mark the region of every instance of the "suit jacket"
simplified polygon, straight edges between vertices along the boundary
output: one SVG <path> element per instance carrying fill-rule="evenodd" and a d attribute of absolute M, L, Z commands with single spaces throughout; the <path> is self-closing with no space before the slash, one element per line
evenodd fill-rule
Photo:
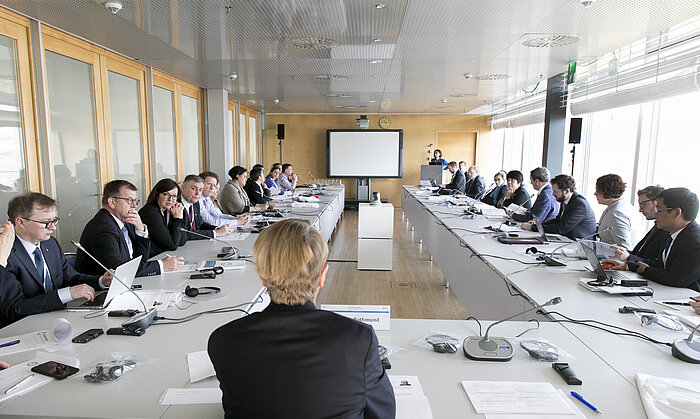
<path fill-rule="evenodd" d="M 219 195 L 219 199 L 222 211 L 227 214 L 234 215 L 239 215 L 246 212 L 249 212 L 251 203 L 247 194 L 243 188 L 239 186 L 231 180 L 225 184 Z"/>
<path fill-rule="evenodd" d="M 506 199 L 503 203 L 503 207 L 506 208 L 511 204 L 522 205 L 523 208 L 530 209 L 531 207 L 531 202 L 530 197 L 527 191 L 524 187 L 520 186 L 513 194 L 512 199 Z"/>
<path fill-rule="evenodd" d="M 193 231 L 211 238 L 214 238 L 214 231 L 217 227 L 207 223 L 202 220 L 199 202 L 195 202 L 197 203 L 192 204 L 193 212 L 195 220 L 195 228 Z M 183 211 L 183 219 L 184 227 L 188 230 L 192 231 L 191 220 L 189 214 L 187 210 Z M 187 240 L 200 240 L 205 239 L 202 237 L 187 233 Z"/>
<path fill-rule="evenodd" d="M 512 216 L 513 220 L 521 222 L 531 221 L 535 216 L 543 222 L 543 223 L 555 219 L 560 209 L 560 205 L 552 193 L 552 189 L 550 184 L 546 184 L 539 191 L 535 202 L 530 209 L 523 214 L 513 214 Z"/>
<path fill-rule="evenodd" d="M 578 238 L 589 237 L 596 233 L 597 228 L 595 215 L 587 201 L 582 195 L 574 192 L 566 206 L 560 204 L 560 209 L 559 213 L 555 219 L 542 223 L 546 233 L 556 233 L 567 237 L 573 240 Z"/>
<path fill-rule="evenodd" d="M 507 185 L 503 184 L 496 187 L 489 193 L 485 194 L 485 196 L 481 199 L 483 202 L 496 207 L 501 207 L 506 197 Z"/>
<path fill-rule="evenodd" d="M 266 204 L 270 201 L 269 194 L 269 189 L 265 188 L 257 183 L 251 179 L 249 179 L 246 184 L 244 189 L 252 205 L 261 204 Z M 267 189 L 269 195 L 265 195 L 265 189 Z"/>
<path fill-rule="evenodd" d="M 167 218 L 161 212 L 156 201 L 145 205 L 139 212 L 142 222 L 147 225 L 151 242 L 150 245 L 150 257 L 156 255 L 168 250 L 172 251 L 185 244 L 187 240 L 187 235 L 181 232 L 179 228 L 184 226 L 184 214 L 182 219 L 173 218 L 170 214 L 166 212 Z"/>
<path fill-rule="evenodd" d="M 233 321 L 215 330 L 209 338 L 208 352 L 215 369 L 223 395 L 223 405 L 226 417 L 264 418 L 275 417 L 306 418 L 395 418 L 395 401 L 393 391 L 379 358 L 377 338 L 370 326 L 324 310 L 317 310 L 311 301 L 301 306 L 279 305 L 271 302 L 264 310 Z"/>
<path fill-rule="evenodd" d="M 634 248 L 630 253 L 628 261 L 632 262 L 641 261 L 648 259 L 652 259 L 662 252 L 665 247 L 666 242 L 669 236 L 669 232 L 659 229 L 655 224 L 647 233 L 644 237 Z"/>
<path fill-rule="evenodd" d="M 52 280 L 54 289 L 47 293 L 44 289 L 44 279 L 39 273 L 33 261 L 33 256 L 29 255 L 20 240 L 16 238 L 9 256 L 6 268 L 0 266 L 0 323 L 2 327 L 29 315 L 56 310 L 65 308 L 58 295 L 58 289 L 82 283 L 86 283 L 94 288 L 99 289 L 99 276 L 80 274 L 67 261 L 60 246 L 55 238 L 51 237 L 39 244 Z"/>
<path fill-rule="evenodd" d="M 484 192 L 486 187 L 484 179 L 481 175 L 477 175 L 466 183 L 464 192 L 468 196 L 474 198 Z"/>
<path fill-rule="evenodd" d="M 86 225 L 82 233 L 80 242 L 83 247 L 108 268 L 115 269 L 120 265 L 127 262 L 131 259 L 126 241 L 123 234 L 114 218 L 105 208 L 99 210 L 93 218 Z M 150 253 L 150 239 L 135 235 L 135 228 L 132 224 L 126 223 L 127 231 L 133 247 L 133 257 L 143 256 L 142 257 L 136 276 L 147 276 L 160 274 L 160 267 L 157 261 L 148 261 Z M 95 275 L 105 273 L 103 269 L 83 252 L 78 250 L 75 259 L 75 269 L 81 272 Z"/>
<path fill-rule="evenodd" d="M 688 288 L 700 292 L 700 225 L 693 220 L 677 236 L 670 250 L 664 267 L 662 255 L 666 245 L 665 241 L 656 257 L 642 261 L 650 266 L 640 276 L 655 282 L 673 287 Z M 638 266 L 637 262 L 628 262 L 628 268 L 633 271 L 637 270 Z"/>
<path fill-rule="evenodd" d="M 602 242 L 616 245 L 628 249 L 632 249 L 632 222 L 630 216 L 634 210 L 622 199 L 620 199 L 606 207 L 599 220 L 598 230 L 600 233 L 599 237 Z M 611 227 L 612 230 L 603 231 Z"/>
<path fill-rule="evenodd" d="M 451 189 L 457 191 L 464 191 L 464 189 L 466 182 L 464 174 L 460 170 L 456 170 L 452 177 L 451 182 L 443 187 L 446 189 Z"/>

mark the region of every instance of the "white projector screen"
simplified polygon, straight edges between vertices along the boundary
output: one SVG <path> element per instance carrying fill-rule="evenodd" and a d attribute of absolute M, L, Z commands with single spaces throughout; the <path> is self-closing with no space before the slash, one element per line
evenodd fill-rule
<path fill-rule="evenodd" d="M 327 177 L 402 178 L 403 130 L 327 130 Z"/>

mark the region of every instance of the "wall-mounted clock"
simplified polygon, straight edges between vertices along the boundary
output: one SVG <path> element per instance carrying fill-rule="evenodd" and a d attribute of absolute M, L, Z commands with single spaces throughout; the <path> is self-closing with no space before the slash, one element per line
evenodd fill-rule
<path fill-rule="evenodd" d="M 390 128 L 392 124 L 392 120 L 390 117 L 386 116 L 379 118 L 379 126 L 384 129 L 388 129 Z"/>

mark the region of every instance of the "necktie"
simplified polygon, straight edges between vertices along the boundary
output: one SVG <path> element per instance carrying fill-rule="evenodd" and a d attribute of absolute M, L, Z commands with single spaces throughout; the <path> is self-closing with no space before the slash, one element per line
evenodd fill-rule
<path fill-rule="evenodd" d="M 192 230 L 196 230 L 195 218 L 194 217 L 193 205 L 190 205 L 189 210 L 189 215 L 191 222 L 191 228 Z"/>
<path fill-rule="evenodd" d="M 53 290 L 53 286 L 49 272 L 45 268 L 44 262 L 41 253 L 40 247 L 37 247 L 33 253 L 36 266 L 39 274 L 43 279 L 44 287 L 46 292 Z"/>
<path fill-rule="evenodd" d="M 125 224 L 122 228 L 122 232 L 129 252 L 130 258 L 133 257 L 133 250 L 131 241 L 126 227 Z"/>
<path fill-rule="evenodd" d="M 669 236 L 663 252 L 662 255 L 663 263 L 665 268 L 669 252 L 671 246 L 673 241 L 671 237 L 672 236 Z"/>

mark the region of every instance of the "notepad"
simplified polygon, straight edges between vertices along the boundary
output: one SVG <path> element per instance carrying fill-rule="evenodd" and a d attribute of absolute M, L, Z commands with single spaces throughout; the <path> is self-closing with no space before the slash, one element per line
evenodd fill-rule
<path fill-rule="evenodd" d="M 480 414 L 490 414 L 494 413 L 507 414 L 541 414 L 551 415 L 556 414 L 573 415 L 577 413 L 561 394 L 548 382 L 484 381 L 462 381 L 462 385 L 476 412 Z"/>
<path fill-rule="evenodd" d="M 187 353 L 188 369 L 189 369 L 190 381 L 192 383 L 214 376 L 216 374 L 212 363 L 208 355 L 207 351 L 198 351 L 198 352 Z"/>
<path fill-rule="evenodd" d="M 432 413 L 428 399 L 424 394 L 421 385 L 417 376 L 405 376 L 389 375 L 388 377 L 394 391 L 396 402 L 396 419 L 432 419 Z"/>
<path fill-rule="evenodd" d="M 168 388 L 160 398 L 159 403 L 163 405 L 182 404 L 207 404 L 222 403 L 222 393 L 220 388 Z"/>

